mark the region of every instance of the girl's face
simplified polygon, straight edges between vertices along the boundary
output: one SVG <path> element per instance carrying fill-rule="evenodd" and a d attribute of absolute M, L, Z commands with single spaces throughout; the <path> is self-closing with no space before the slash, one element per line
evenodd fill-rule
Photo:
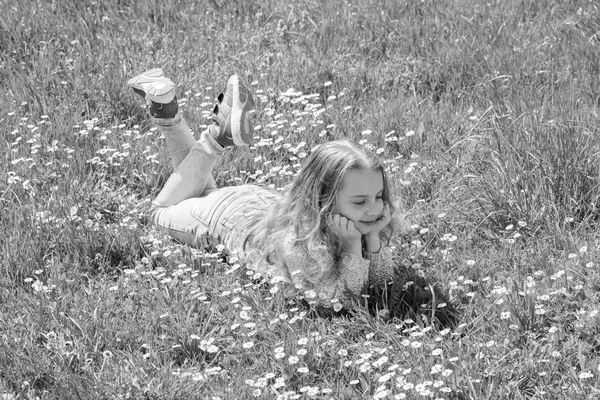
<path fill-rule="evenodd" d="M 357 230 L 361 232 L 363 235 L 367 234 L 372 230 L 373 226 L 383 211 L 383 200 L 384 182 L 382 172 L 378 170 L 366 169 L 348 170 L 342 180 L 341 190 L 338 192 L 335 212 L 353 221 Z"/>

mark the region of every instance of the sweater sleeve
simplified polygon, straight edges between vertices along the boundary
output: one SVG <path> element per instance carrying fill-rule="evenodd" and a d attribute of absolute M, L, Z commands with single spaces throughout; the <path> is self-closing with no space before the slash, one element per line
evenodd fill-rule
<path fill-rule="evenodd" d="M 289 238 L 285 243 L 291 251 L 286 256 L 284 273 L 294 286 L 301 290 L 313 290 L 317 296 L 317 304 L 327 308 L 332 308 L 336 304 L 332 300 L 336 299 L 346 308 L 351 307 L 353 298 L 360 296 L 366 285 L 383 285 L 393 278 L 394 271 L 392 259 L 392 251 L 388 246 L 383 244 L 379 252 L 373 253 L 363 251 L 363 257 L 348 253 L 342 253 L 336 261 L 331 254 L 326 254 L 320 257 L 310 252 L 306 243 L 298 243 Z M 307 271 L 323 271 L 322 277 L 316 281 L 307 275 Z"/>
<path fill-rule="evenodd" d="M 286 267 L 292 282 L 297 288 L 314 291 L 317 296 L 317 304 L 327 308 L 333 308 L 335 298 L 345 307 L 351 305 L 351 296 L 359 296 L 362 290 L 369 279 L 369 260 L 349 253 L 343 253 L 336 263 L 331 255 L 321 260 L 312 256 L 305 244 L 295 245 L 295 249 L 286 259 Z M 310 269 L 315 269 L 317 265 L 320 270 L 325 271 L 321 279 L 316 282 L 312 281 L 304 272 Z"/>
<path fill-rule="evenodd" d="M 337 299 L 344 307 L 348 307 L 351 303 L 351 298 L 360 295 L 363 289 L 368 282 L 369 276 L 369 260 L 363 258 L 349 253 L 343 253 L 337 266 L 338 274 L 326 278 L 319 282 L 319 291 L 325 295 L 319 304 L 325 307 L 331 307 L 331 299 Z"/>
<path fill-rule="evenodd" d="M 394 268 L 392 256 L 392 252 L 389 246 L 382 244 L 380 251 L 376 253 L 364 252 L 365 257 L 369 260 L 369 276 L 368 280 L 370 285 L 382 286 L 393 278 L 394 274 Z"/>

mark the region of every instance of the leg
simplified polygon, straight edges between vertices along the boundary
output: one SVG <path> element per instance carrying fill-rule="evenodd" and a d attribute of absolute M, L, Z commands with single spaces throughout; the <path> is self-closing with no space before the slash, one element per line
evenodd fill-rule
<path fill-rule="evenodd" d="M 217 189 L 212 176 L 212 171 L 217 162 L 221 159 L 225 150 L 214 138 L 208 131 L 203 132 L 199 141 L 194 144 L 185 158 L 171 175 L 162 190 L 154 201 L 154 204 L 161 207 L 167 207 L 178 203 L 184 200 L 205 195 Z"/>
<path fill-rule="evenodd" d="M 176 169 L 187 155 L 196 141 L 189 127 L 186 122 L 178 112 L 178 102 L 175 94 L 176 88 L 175 83 L 170 79 L 163 76 L 163 71 L 158 68 L 154 68 L 129 80 L 128 85 L 132 87 L 135 92 L 146 99 L 149 106 L 149 112 L 155 125 L 156 125 L 164 136 L 174 169 Z"/>
<path fill-rule="evenodd" d="M 161 206 L 154 203 L 150 213 L 153 224 L 181 243 L 194 247 L 200 248 L 212 245 L 218 245 L 216 241 L 210 239 L 208 228 L 209 217 L 207 217 L 218 200 L 219 194 L 219 190 L 215 190 L 211 195 L 184 200 L 175 205 L 167 206 Z"/>
<path fill-rule="evenodd" d="M 240 185 L 222 188 L 214 191 L 205 196 L 187 199 L 171 206 L 163 206 L 155 202 L 151 211 L 151 218 L 154 224 L 182 243 L 197 247 L 221 244 L 225 245 L 228 252 L 244 258 L 246 256 L 243 245 L 250 228 L 260 219 L 280 196 L 277 192 L 253 185 Z"/>
<path fill-rule="evenodd" d="M 174 170 L 176 170 L 196 143 L 196 141 L 186 121 L 178 111 L 178 104 L 175 92 L 176 87 L 173 81 L 163 76 L 163 71 L 158 68 L 154 68 L 129 80 L 127 85 L 131 86 L 136 93 L 144 97 L 147 101 L 149 106 L 149 110 L 152 120 L 164 137 Z M 208 176 L 205 187 L 208 189 L 215 189 L 216 185 L 212 176 Z"/>
<path fill-rule="evenodd" d="M 174 118 L 153 118 L 153 121 L 165 139 L 172 164 L 175 170 L 185 158 L 196 141 L 186 121 L 180 114 L 176 114 Z"/>
<path fill-rule="evenodd" d="M 196 142 L 188 125 L 178 112 L 178 105 L 175 95 L 175 84 L 169 79 L 163 76 L 163 71 L 157 68 L 148 71 L 129 80 L 128 84 L 137 93 L 144 97 L 150 106 L 149 110 L 154 122 L 165 137 L 175 170 L 153 203 L 152 218 L 156 224 L 169 230 L 173 236 L 187 243 L 191 240 L 189 235 L 197 229 L 197 222 L 191 216 L 206 204 L 204 200 L 211 193 L 218 193 L 212 174 L 212 170 L 222 155 L 226 147 L 236 145 L 248 145 L 252 139 L 251 134 L 252 126 L 249 119 L 249 114 L 254 104 L 253 98 L 242 80 L 235 75 L 228 80 L 226 93 L 218 96 L 219 102 L 215 108 L 213 118 L 214 122 L 207 131 L 202 133 L 200 140 Z"/>
<path fill-rule="evenodd" d="M 227 187 L 213 191 L 204 196 L 186 199 L 172 205 L 164 205 L 154 202 L 151 211 L 151 219 L 155 225 L 165 231 L 180 242 L 195 247 L 203 247 L 209 245 L 215 246 L 220 243 L 227 245 L 230 244 L 228 240 L 232 227 L 240 228 L 244 220 L 243 209 L 254 209 L 256 200 L 252 192 L 248 189 L 251 185 L 240 185 Z M 231 219 L 223 218 L 229 214 Z M 191 150 L 190 155 L 196 150 Z M 182 162 L 183 166 L 187 161 Z"/>
<path fill-rule="evenodd" d="M 199 246 L 196 242 L 196 232 L 200 229 L 202 229 L 202 225 L 200 224 L 191 217 L 193 208 L 202 205 L 198 204 L 193 204 L 198 200 L 202 201 L 207 197 L 199 198 L 185 200 L 175 205 L 163 207 L 154 202 L 150 212 L 151 220 L 155 226 L 160 228 L 182 244 L 186 244 L 194 247 Z"/>
<path fill-rule="evenodd" d="M 173 118 L 157 118 L 153 117 L 153 121 L 165 139 L 174 170 L 176 170 L 197 142 L 184 118 L 179 113 Z M 205 185 L 206 189 L 214 189 L 216 186 L 213 176 L 209 174 Z"/>

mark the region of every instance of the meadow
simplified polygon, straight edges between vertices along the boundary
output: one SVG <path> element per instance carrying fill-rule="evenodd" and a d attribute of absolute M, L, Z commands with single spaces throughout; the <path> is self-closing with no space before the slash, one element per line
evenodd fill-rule
<path fill-rule="evenodd" d="M 34 399 L 591 399 L 600 398 L 600 289 L 598 224 L 600 215 L 600 8 L 593 0 L 292 0 L 179 0 L 174 2 L 150 0 L 0 0 L 0 332 L 0 399 Z M 230 150 L 214 176 L 220 186 L 251 182 L 284 189 L 315 145 L 345 136 L 383 157 L 407 228 L 392 240 L 400 269 L 412 272 L 440 295 L 403 313 L 389 311 L 389 297 L 364 296 L 352 312 L 321 315 L 312 306 L 311 296 L 290 299 L 221 250 L 207 251 L 179 245 L 151 226 L 147 215 L 151 201 L 172 171 L 162 136 L 151 124 L 144 101 L 125 86 L 128 78 L 158 66 L 177 83 L 180 107 L 196 135 L 208 126 L 215 99 L 230 75 L 237 72 L 249 82 L 257 100 L 254 145 Z M 449 323 L 435 319 L 443 309 L 454 309 L 457 317 Z M 416 284 L 408 280 L 393 290 L 409 293 Z"/>

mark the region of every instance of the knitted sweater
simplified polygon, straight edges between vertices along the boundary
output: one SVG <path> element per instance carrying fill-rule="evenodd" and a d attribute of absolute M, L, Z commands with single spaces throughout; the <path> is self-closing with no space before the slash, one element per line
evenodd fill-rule
<path fill-rule="evenodd" d="M 332 254 L 323 260 L 318 260 L 311 254 L 306 243 L 293 244 L 295 251 L 286 258 L 286 267 L 291 283 L 300 289 L 310 289 L 317 293 L 317 304 L 329 308 L 335 307 L 332 300 L 336 299 L 346 308 L 352 305 L 352 296 L 359 296 L 366 285 L 383 285 L 393 277 L 394 270 L 391 249 L 382 243 L 379 253 L 370 253 L 363 250 L 363 257 L 344 252 L 336 263 Z M 328 267 L 322 269 L 331 272 L 323 276 L 319 282 L 310 284 L 302 271 L 306 271 L 306 266 L 325 263 Z"/>

